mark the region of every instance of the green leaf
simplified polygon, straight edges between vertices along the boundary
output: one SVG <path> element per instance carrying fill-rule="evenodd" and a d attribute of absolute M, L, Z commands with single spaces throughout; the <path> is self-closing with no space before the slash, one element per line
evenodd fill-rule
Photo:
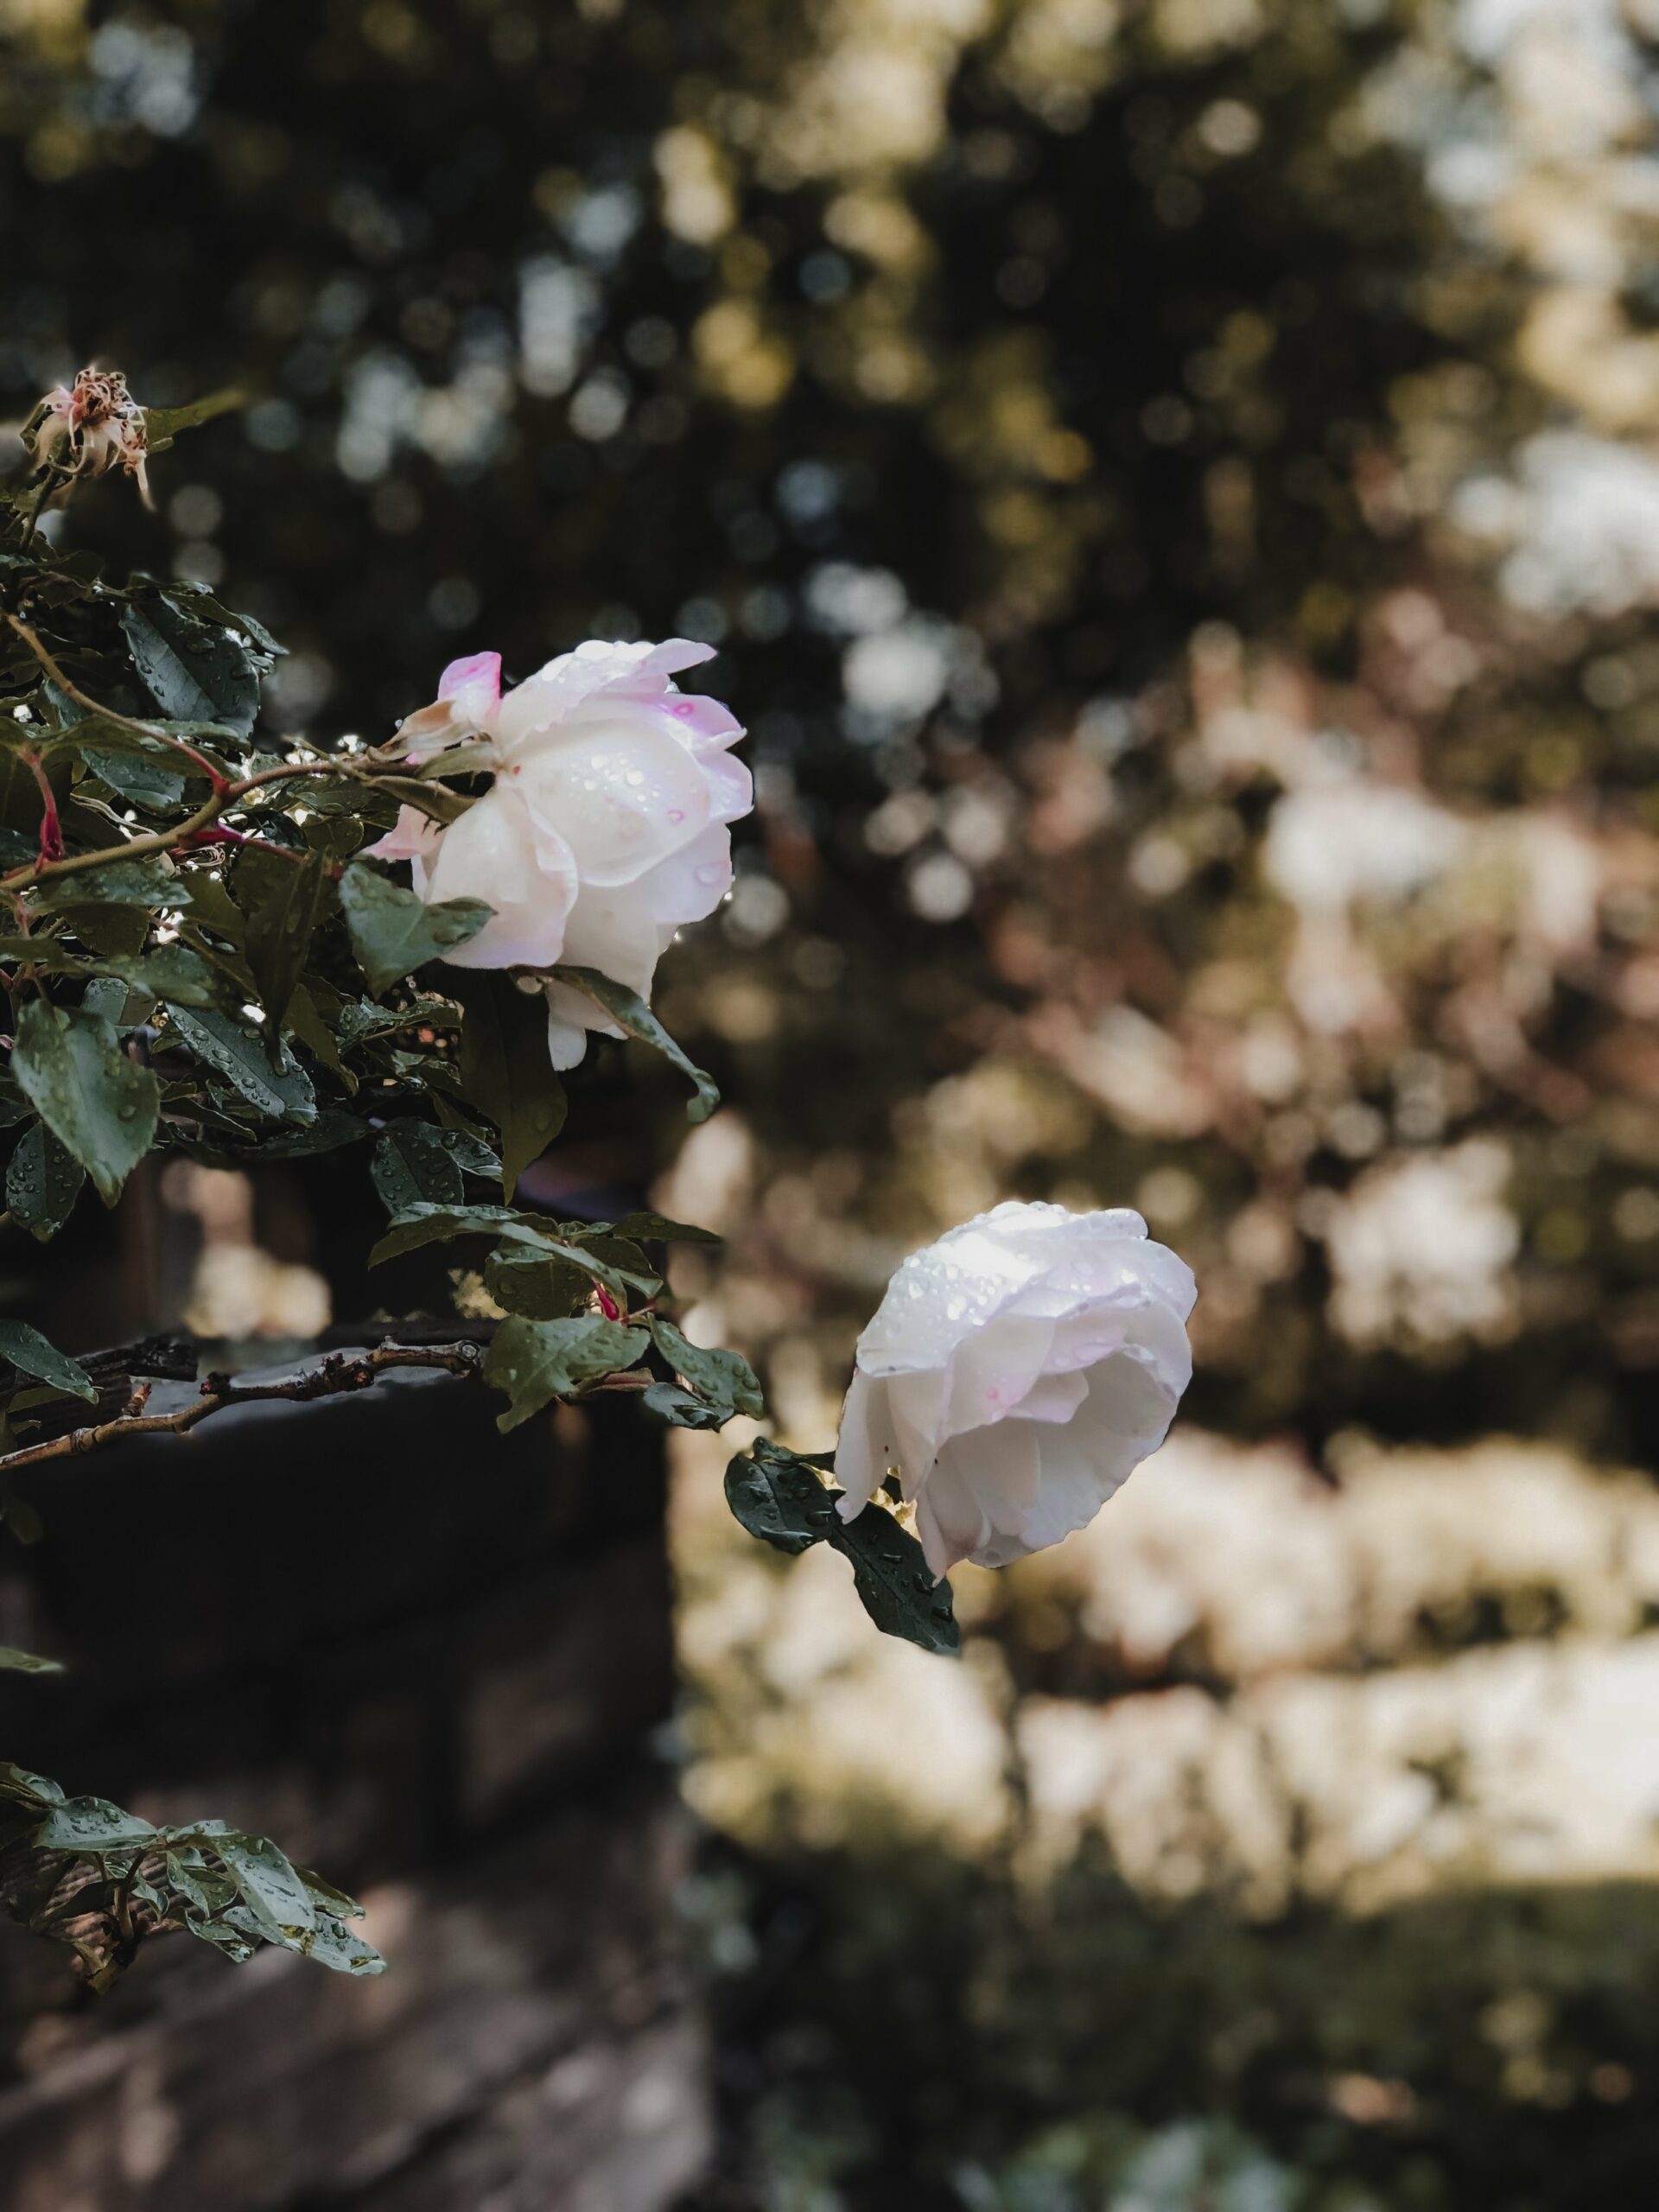
<path fill-rule="evenodd" d="M 277 1040 L 306 961 L 330 883 L 326 864 L 319 855 L 295 861 L 255 849 L 245 852 L 237 864 L 232 888 L 237 899 L 249 914 L 245 948 L 261 1005 L 268 1016 L 268 1039 Z"/>
<path fill-rule="evenodd" d="M 162 450 L 181 432 L 197 427 L 221 414 L 246 406 L 250 395 L 238 389 L 227 388 L 186 405 L 170 409 L 148 408 L 143 412 L 148 448 L 151 454 Z"/>
<path fill-rule="evenodd" d="M 569 1263 L 620 1302 L 627 1300 L 627 1281 L 609 1262 L 591 1250 L 566 1241 L 558 1232 L 563 1225 L 505 1207 L 486 1206 L 460 1207 L 435 1205 L 422 1202 L 409 1206 L 371 1250 L 368 1264 L 373 1267 L 429 1243 L 474 1234 L 486 1235 L 498 1242 L 533 1248 L 537 1254 Z"/>
<path fill-rule="evenodd" d="M 251 734 L 259 707 L 259 670 L 251 652 L 229 629 L 201 620 L 160 592 L 151 592 L 141 604 L 129 603 L 120 619 L 137 673 L 163 714 L 181 720 L 206 720 L 220 723 L 242 738 Z"/>
<path fill-rule="evenodd" d="M 118 957 L 104 960 L 104 969 L 134 991 L 146 994 L 153 1000 L 194 1008 L 229 1006 L 233 1001 L 235 987 L 231 978 L 188 945 L 175 942 L 160 945 L 146 954 Z"/>
<path fill-rule="evenodd" d="M 161 1091 L 154 1073 L 126 1056 L 109 1020 L 79 1008 L 56 1008 L 38 997 L 26 1003 L 18 1020 L 11 1071 L 58 1141 L 87 1169 L 106 1205 L 112 1205 L 127 1177 L 155 1139 Z"/>
<path fill-rule="evenodd" d="M 511 1200 L 521 1173 L 547 1149 L 564 1123 L 565 1094 L 549 1058 L 544 1001 L 519 992 L 508 976 L 498 971 L 455 969 L 445 986 L 463 1007 L 463 1019 L 458 1054 L 463 1096 L 493 1123 L 500 1136 L 503 1193 Z"/>
<path fill-rule="evenodd" d="M 499 1249 L 487 1257 L 483 1271 L 485 1286 L 491 1297 L 510 1314 L 538 1320 L 567 1318 L 591 1302 L 593 1277 L 573 1263 L 527 1247 L 515 1245 Z"/>
<path fill-rule="evenodd" d="M 10 1647 L 0 1645 L 0 1671 L 11 1671 L 32 1674 L 50 1674 L 62 1672 L 61 1662 L 37 1656 Z"/>
<path fill-rule="evenodd" d="M 213 1838 L 210 1847 L 235 1878 L 243 1899 L 270 1940 L 311 1932 L 316 1923 L 316 1909 L 302 1880 L 280 1848 L 268 1839 L 233 1833 Z"/>
<path fill-rule="evenodd" d="M 111 1851 L 152 1843 L 159 1833 L 152 1824 L 95 1796 L 70 1797 L 56 1806 L 35 1831 L 33 1840 L 41 1849 L 60 1850 L 97 1855 Z"/>
<path fill-rule="evenodd" d="M 14 1219 L 40 1243 L 48 1242 L 66 1223 L 86 1180 L 85 1171 L 40 1119 L 27 1128 L 13 1152 L 6 1173 L 6 1202 Z"/>
<path fill-rule="evenodd" d="M 673 1426 L 699 1430 L 715 1430 L 723 1425 L 725 1416 L 709 1405 L 675 1385 L 658 1381 L 648 1387 L 640 1398 L 643 1408 Z"/>
<path fill-rule="evenodd" d="M 168 763 L 178 756 L 157 756 L 82 745 L 79 749 L 89 769 L 123 799 L 151 811 L 165 811 L 178 805 L 185 792 L 186 777 Z"/>
<path fill-rule="evenodd" d="M 374 1267 L 429 1243 L 471 1235 L 485 1235 L 493 1238 L 512 1237 L 538 1243 L 543 1239 L 532 1217 L 500 1205 L 446 1206 L 418 1202 L 407 1207 L 370 1251 L 367 1265 Z"/>
<path fill-rule="evenodd" d="M 287 1046 L 279 1041 L 273 1067 L 261 1028 L 227 1012 L 213 1009 L 187 1010 L 168 1001 L 168 1020 L 181 1038 L 198 1058 L 223 1076 L 245 1098 L 269 1116 L 308 1123 L 316 1120 L 314 1086 Z"/>
<path fill-rule="evenodd" d="M 699 1227 L 681 1224 L 655 1212 L 641 1211 L 630 1214 L 607 1226 L 594 1224 L 594 1233 L 640 1241 L 675 1242 L 718 1245 L 723 1241 L 717 1234 Z"/>
<path fill-rule="evenodd" d="M 736 1518 L 750 1533 L 785 1552 L 796 1554 L 825 1541 L 852 1564 L 858 1596 L 877 1628 L 937 1654 L 953 1656 L 960 1649 L 960 1635 L 947 1583 L 934 1581 L 918 1541 L 880 1503 L 872 1501 L 850 1522 L 842 1522 L 836 1509 L 837 1493 L 824 1485 L 815 1462 L 763 1438 L 728 1465 L 725 1483 L 727 1498 Z"/>
<path fill-rule="evenodd" d="M 190 903 L 190 883 L 157 855 L 134 860 L 123 860 L 59 878 L 48 879 L 40 887 L 39 903 L 45 911 L 125 905 L 152 909 L 188 907 Z"/>
<path fill-rule="evenodd" d="M 333 1913 L 319 1912 L 314 1930 L 291 1946 L 315 1962 L 330 1969 L 357 1977 L 377 1975 L 385 1971 L 386 1961 L 372 1943 Z"/>
<path fill-rule="evenodd" d="M 387 1125 L 377 1140 L 370 1171 L 374 1187 L 391 1216 L 397 1217 L 416 1205 L 461 1205 L 465 1195 L 461 1170 L 445 1141 L 446 1133 L 426 1122 L 404 1119 Z"/>
<path fill-rule="evenodd" d="M 354 953 L 373 991 L 380 992 L 476 934 L 493 916 L 493 910 L 481 901 L 463 899 L 428 905 L 413 892 L 360 859 L 349 863 L 340 880 L 340 897 Z"/>
<path fill-rule="evenodd" d="M 720 1417 L 718 1425 L 739 1414 L 758 1419 L 765 1414 L 765 1402 L 756 1376 L 741 1355 L 725 1349 L 709 1350 L 692 1344 L 674 1325 L 660 1316 L 652 1316 L 649 1325 L 654 1343 L 674 1372 Z"/>
<path fill-rule="evenodd" d="M 48 1383 L 67 1394 L 95 1403 L 98 1394 L 95 1384 L 79 1363 L 58 1351 L 42 1334 L 26 1323 L 10 1319 L 0 1319 L 0 1355 L 16 1370 Z"/>
<path fill-rule="evenodd" d="M 696 1123 L 706 1120 L 720 1103 L 720 1095 L 710 1077 L 695 1065 L 639 995 L 594 969 L 563 964 L 551 971 L 556 977 L 594 1000 L 627 1033 L 664 1053 L 693 1084 L 697 1097 L 687 1109 L 688 1118 Z"/>
<path fill-rule="evenodd" d="M 508 1395 L 510 1409 L 498 1417 L 497 1427 L 505 1433 L 518 1427 L 556 1397 L 572 1395 L 585 1384 L 632 1365 L 648 1346 L 647 1332 L 595 1316 L 565 1319 L 531 1320 L 512 1318 L 500 1325 L 485 1357 L 483 1378 Z"/>

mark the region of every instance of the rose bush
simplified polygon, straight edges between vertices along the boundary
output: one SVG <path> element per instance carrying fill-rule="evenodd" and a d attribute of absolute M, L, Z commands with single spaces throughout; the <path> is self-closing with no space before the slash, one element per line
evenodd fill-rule
<path fill-rule="evenodd" d="M 495 909 L 493 920 L 445 957 L 456 966 L 550 969 L 561 963 L 598 971 L 648 1001 L 657 962 L 680 928 L 712 913 L 732 883 L 729 824 L 750 810 L 753 790 L 748 770 L 728 752 L 743 728 L 719 701 L 679 693 L 672 677 L 713 657 L 713 647 L 676 638 L 658 645 L 587 642 L 502 695 L 499 656 L 490 652 L 454 663 L 442 673 L 437 702 L 406 720 L 398 733 L 416 766 L 454 747 L 468 747 L 467 761 L 493 772 L 490 789 L 453 823 L 442 826 L 410 805 L 373 854 L 410 862 L 415 889 L 429 904 L 476 898 Z M 582 1059 L 588 1031 L 623 1033 L 596 1004 L 568 982 L 547 978 L 550 1058 L 562 1070 Z"/>
<path fill-rule="evenodd" d="M 1007 1203 L 957 1228 L 903 1262 L 860 1340 L 835 1464 L 844 1521 L 861 1514 L 893 1466 L 913 1503 L 926 1562 L 937 1576 L 963 1559 L 988 1567 L 1006 1565 L 1085 1525 L 1138 1465 L 1161 1444 L 1192 1370 L 1185 1325 L 1197 1295 L 1191 1269 L 1169 1249 L 1148 1239 L 1145 1221 L 1128 1210 L 1074 1214 L 1058 1205 Z"/>

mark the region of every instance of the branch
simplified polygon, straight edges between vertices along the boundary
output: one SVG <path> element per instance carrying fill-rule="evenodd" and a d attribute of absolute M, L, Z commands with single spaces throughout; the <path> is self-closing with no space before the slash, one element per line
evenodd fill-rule
<path fill-rule="evenodd" d="M 309 775 L 334 773 L 352 777 L 359 773 L 355 765 L 333 758 L 316 761 L 286 763 L 228 784 L 225 780 L 194 812 L 168 830 L 149 833 L 105 849 L 26 864 L 0 877 L 0 891 L 27 888 L 39 881 L 175 849 L 195 838 L 198 833 L 213 824 L 219 814 L 258 788 L 286 779 Z"/>
<path fill-rule="evenodd" d="M 145 721 L 99 704 L 75 684 L 34 630 L 15 614 L 6 611 L 4 620 L 35 656 L 49 678 L 60 691 L 91 714 L 174 751 L 190 760 L 216 789 L 229 782 L 221 767 L 188 743 Z"/>
<path fill-rule="evenodd" d="M 459 1342 L 434 1346 L 383 1344 L 354 1358 L 334 1353 L 309 1372 L 270 1383 L 242 1385 L 225 1376 L 210 1374 L 202 1382 L 198 1401 L 171 1414 L 149 1415 L 142 1411 L 149 1386 L 136 1391 L 126 1412 L 109 1421 L 73 1430 L 0 1457 L 0 1479 L 21 1468 L 56 1459 L 83 1455 L 127 1436 L 187 1433 L 212 1414 L 234 1406 L 271 1401 L 306 1402 L 371 1388 L 382 1372 L 397 1367 L 434 1367 L 454 1375 L 477 1378 L 482 1357 L 475 1344 Z"/>
<path fill-rule="evenodd" d="M 140 1384 L 122 1414 L 95 1425 L 79 1427 L 0 1457 L 0 1482 L 15 1471 L 53 1459 L 84 1455 L 126 1437 L 187 1433 L 212 1414 L 238 1406 L 271 1401 L 306 1402 L 371 1389 L 381 1373 L 394 1368 L 431 1368 L 474 1380 L 481 1380 L 482 1352 L 479 1345 L 464 1340 L 436 1345 L 385 1344 L 349 1360 L 343 1352 L 328 1356 L 318 1369 L 282 1381 L 241 1386 L 226 1376 L 210 1374 L 202 1382 L 198 1401 L 168 1414 L 147 1414 L 143 1410 L 151 1385 Z M 649 1387 L 650 1376 L 622 1372 L 600 1378 L 577 1394 L 583 1397 L 605 1390 L 635 1390 Z"/>

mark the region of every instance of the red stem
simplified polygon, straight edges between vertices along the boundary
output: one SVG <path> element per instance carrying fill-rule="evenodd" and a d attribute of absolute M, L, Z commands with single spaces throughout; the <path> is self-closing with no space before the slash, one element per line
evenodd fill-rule
<path fill-rule="evenodd" d="M 65 849 L 56 799 L 39 756 L 29 751 L 22 754 L 35 778 L 42 799 L 43 810 L 39 835 L 39 852 L 41 861 L 54 861 L 65 857 Z"/>

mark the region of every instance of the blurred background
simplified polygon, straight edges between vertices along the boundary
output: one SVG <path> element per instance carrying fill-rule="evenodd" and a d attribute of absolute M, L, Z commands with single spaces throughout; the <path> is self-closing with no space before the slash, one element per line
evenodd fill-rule
<path fill-rule="evenodd" d="M 707 1840 L 685 1902 L 715 2013 L 722 2139 L 698 2212 L 1411 2212 L 1651 2205 L 1659 2133 L 1659 4 L 1638 0 L 228 0 L 154 6 L 0 0 L 0 407 L 13 418 L 88 357 L 120 365 L 149 404 L 243 384 L 254 404 L 156 462 L 157 516 L 107 483 L 67 529 L 152 570 L 208 580 L 289 644 L 270 712 L 281 727 L 383 736 L 454 655 L 496 647 L 516 678 L 584 636 L 690 634 L 720 648 L 703 680 L 747 721 L 759 792 L 730 904 L 668 961 L 658 1007 L 731 1101 L 687 1139 L 677 1096 L 632 1058 L 593 1070 L 547 1192 L 640 1185 L 729 1239 L 717 1262 L 685 1262 L 692 1332 L 750 1353 L 789 1442 L 829 1444 L 855 1335 L 907 1249 L 1005 1195 L 1136 1206 L 1198 1271 L 1197 1380 L 1173 1441 L 1089 1532 L 1002 1576 L 959 1569 L 960 1669 L 874 1637 L 835 1559 L 774 1560 L 727 1522 L 718 1478 L 733 1435 L 677 1442 L 683 1713 L 671 1748 Z M 306 1190 L 184 1172 L 155 1201 L 196 1219 L 196 1325 L 297 1336 L 365 1309 L 340 1219 Z"/>

